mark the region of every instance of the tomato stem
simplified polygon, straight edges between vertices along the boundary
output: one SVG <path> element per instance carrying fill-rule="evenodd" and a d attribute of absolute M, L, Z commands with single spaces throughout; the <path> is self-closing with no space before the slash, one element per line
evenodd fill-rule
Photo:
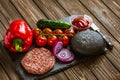
<path fill-rule="evenodd" d="M 50 35 L 51 37 L 52 35 L 59 36 L 68 36 L 72 37 L 74 35 L 72 34 L 43 34 L 46 36 Z"/>

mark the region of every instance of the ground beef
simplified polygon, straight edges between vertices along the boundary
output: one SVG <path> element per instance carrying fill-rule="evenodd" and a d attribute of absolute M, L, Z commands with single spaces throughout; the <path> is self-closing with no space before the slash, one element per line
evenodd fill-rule
<path fill-rule="evenodd" d="M 35 48 L 30 51 L 25 55 L 21 61 L 21 63 L 25 70 L 29 72 L 30 73 L 35 74 L 39 74 L 39 75 L 43 74 L 47 72 L 53 68 L 55 64 L 55 58 L 51 52 L 47 49 L 42 47 L 43 48 Z"/>

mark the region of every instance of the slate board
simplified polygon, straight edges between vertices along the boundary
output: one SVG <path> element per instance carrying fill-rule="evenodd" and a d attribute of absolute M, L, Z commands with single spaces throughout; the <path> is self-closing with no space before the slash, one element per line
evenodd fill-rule
<path fill-rule="evenodd" d="M 22 80 L 38 80 L 44 78 L 48 76 L 56 73 L 62 70 L 64 70 L 74 65 L 79 63 L 79 62 L 83 60 L 78 57 L 80 56 L 75 57 L 77 56 L 75 56 L 74 62 L 73 60 L 71 63 L 61 63 L 61 62 L 56 60 L 56 63 L 53 69 L 47 73 L 46 73 L 43 75 L 34 75 L 29 73 L 25 70 L 24 69 L 21 65 L 20 62 L 21 60 L 27 52 L 25 53 L 19 53 L 15 54 L 11 52 L 6 48 L 4 46 L 3 41 L 1 41 L 0 44 L 1 47 L 3 52 L 9 54 L 10 58 L 11 57 L 13 64 L 14 67 L 19 75 L 21 79 Z M 69 21 L 70 17 L 68 17 L 60 20 L 64 21 L 69 22 L 70 20 Z M 28 51 L 36 47 L 37 47 L 34 42 L 31 47 Z"/>

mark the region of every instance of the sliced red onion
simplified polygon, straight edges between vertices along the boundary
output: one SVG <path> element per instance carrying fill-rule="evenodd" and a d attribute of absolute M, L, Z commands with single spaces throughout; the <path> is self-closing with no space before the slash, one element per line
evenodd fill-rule
<path fill-rule="evenodd" d="M 71 57 L 70 58 L 65 60 L 64 62 L 72 62 L 74 59 L 74 55 L 75 54 L 71 53 Z"/>
<path fill-rule="evenodd" d="M 56 56 L 60 61 L 65 62 L 71 62 L 74 58 L 74 54 L 67 49 L 63 48 L 60 52 L 56 54 Z"/>
<path fill-rule="evenodd" d="M 61 41 L 59 41 L 55 43 L 52 48 L 53 54 L 55 55 L 60 52 L 63 47 L 63 42 Z"/>

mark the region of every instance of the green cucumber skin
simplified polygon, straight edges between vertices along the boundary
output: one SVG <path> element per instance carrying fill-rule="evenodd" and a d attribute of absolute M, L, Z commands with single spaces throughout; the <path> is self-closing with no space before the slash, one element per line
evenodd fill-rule
<path fill-rule="evenodd" d="M 58 28 L 62 29 L 66 29 L 71 27 L 71 24 L 70 23 L 61 21 L 49 20 L 40 19 L 39 21 L 38 19 L 37 26 L 37 27 L 42 29 L 47 27 L 53 29 L 57 29 Z"/>

